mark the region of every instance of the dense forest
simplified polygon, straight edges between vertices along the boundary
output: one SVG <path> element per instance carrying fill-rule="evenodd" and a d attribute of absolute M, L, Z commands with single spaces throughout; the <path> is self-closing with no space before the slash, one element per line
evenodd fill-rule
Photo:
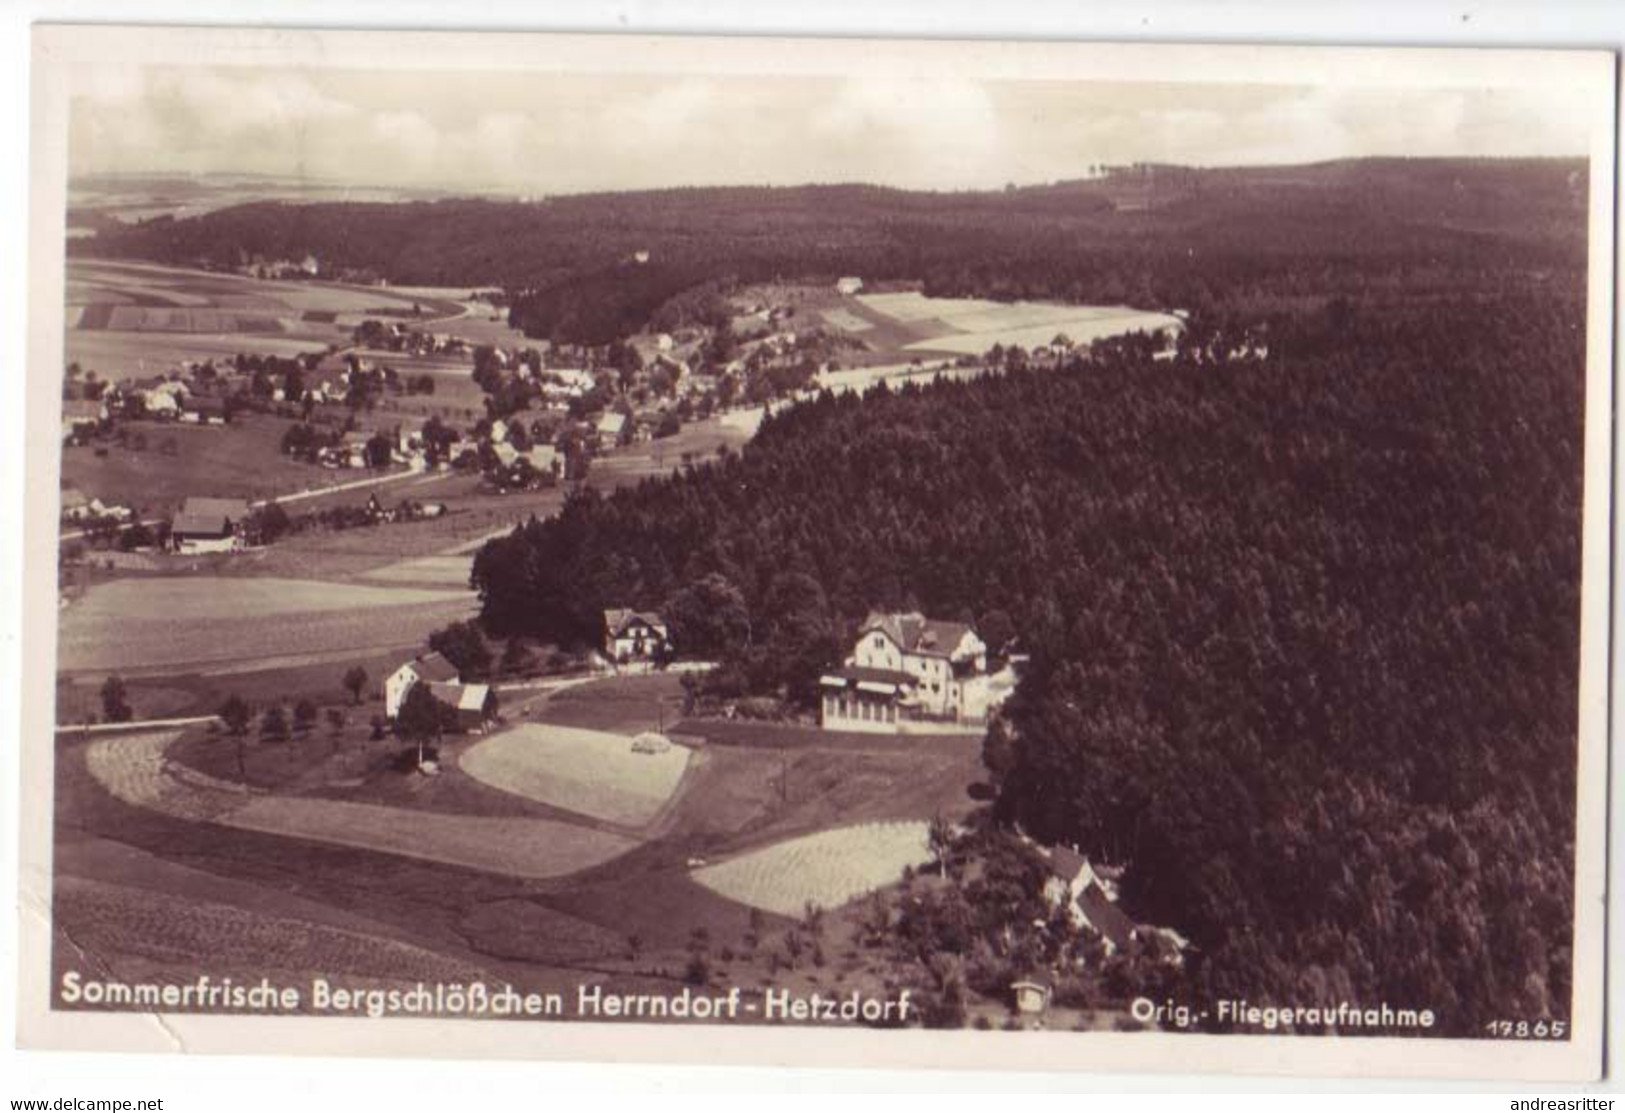
<path fill-rule="evenodd" d="M 1218 364 L 1138 358 L 1127 345 L 1065 368 L 805 403 L 771 417 L 744 453 L 606 497 L 584 492 L 557 519 L 531 523 L 482 551 L 474 571 L 492 627 L 567 640 L 594 636 L 602 606 L 679 604 L 696 586 L 742 610 L 731 655 L 757 683 L 811 683 L 867 608 L 912 605 L 952 618 L 1007 611 L 1032 662 L 985 751 L 1002 817 L 1130 868 L 1125 897 L 1142 915 L 1187 931 L 1199 948 L 1187 976 L 1213 995 L 1301 1001 L 1323 996 L 1436 1008 L 1449 1031 L 1466 1034 L 1491 1017 L 1566 1015 L 1569 990 L 1578 619 L 1583 307 L 1572 282 L 1537 299 L 1506 295 L 1363 310 L 1340 303 L 1273 321 L 1269 359 Z"/>
<path fill-rule="evenodd" d="M 161 218 L 72 242 L 72 252 L 226 268 L 254 259 L 319 257 L 326 272 L 376 275 L 396 283 L 506 288 L 513 296 L 511 319 L 533 337 L 599 345 L 642 328 L 668 302 L 701 283 L 856 275 L 923 282 L 928 293 L 1203 309 L 1213 304 L 1417 290 L 1424 275 L 1433 297 L 1477 287 L 1510 269 L 1569 270 L 1584 254 L 1584 164 L 1571 160 L 1365 160 L 1286 168 L 1197 170 L 1151 166 L 1120 170 L 1105 178 L 988 192 L 912 192 L 858 185 L 710 188 L 570 196 L 529 203 L 458 199 L 405 204 L 253 203 L 182 220 Z"/>

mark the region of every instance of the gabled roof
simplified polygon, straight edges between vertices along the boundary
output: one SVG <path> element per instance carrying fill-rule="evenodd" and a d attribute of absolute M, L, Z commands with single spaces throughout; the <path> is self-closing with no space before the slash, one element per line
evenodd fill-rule
<path fill-rule="evenodd" d="M 410 667 L 419 679 L 432 683 L 454 681 L 460 677 L 460 670 L 439 652 L 431 652 L 404 663 L 403 667 Z"/>
<path fill-rule="evenodd" d="M 654 612 L 642 612 L 621 608 L 605 609 L 604 618 L 606 628 L 612 637 L 619 636 L 635 622 L 639 622 L 650 627 L 663 635 L 666 629 L 665 623 L 660 615 Z"/>
<path fill-rule="evenodd" d="M 1076 878 L 1085 867 L 1090 867 L 1089 861 L 1078 852 L 1066 846 L 1056 846 L 1049 851 L 1049 864 L 1054 875 L 1064 881 L 1070 881 Z"/>
<path fill-rule="evenodd" d="M 625 426 L 627 416 L 617 411 L 612 411 L 604 414 L 598 419 L 596 426 L 599 432 L 607 434 L 619 434 Z"/>
<path fill-rule="evenodd" d="M 1132 939 L 1136 929 L 1135 923 L 1114 903 L 1110 900 L 1098 883 L 1091 883 L 1076 899 L 1077 906 L 1090 927 L 1120 950 L 1124 949 Z"/>
<path fill-rule="evenodd" d="M 429 683 L 428 687 L 431 695 L 438 700 L 460 711 L 480 712 L 484 709 L 489 693 L 488 684 L 471 684 L 465 685 L 454 682 L 437 681 Z"/>
<path fill-rule="evenodd" d="M 928 619 L 918 612 L 900 613 L 871 612 L 860 629 L 860 636 L 876 631 L 883 632 L 905 652 L 925 656 L 949 657 L 966 635 L 973 633 L 971 628 L 963 623 Z"/>

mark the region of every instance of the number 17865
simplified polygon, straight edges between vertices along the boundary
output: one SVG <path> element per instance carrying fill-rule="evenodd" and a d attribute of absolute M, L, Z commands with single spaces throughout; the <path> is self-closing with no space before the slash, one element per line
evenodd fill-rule
<path fill-rule="evenodd" d="M 1563 1039 L 1567 1033 L 1567 1021 L 1542 1019 L 1537 1021 L 1519 1020 L 1491 1020 L 1485 1024 L 1484 1029 L 1488 1035 L 1498 1038 L 1523 1039 Z"/>

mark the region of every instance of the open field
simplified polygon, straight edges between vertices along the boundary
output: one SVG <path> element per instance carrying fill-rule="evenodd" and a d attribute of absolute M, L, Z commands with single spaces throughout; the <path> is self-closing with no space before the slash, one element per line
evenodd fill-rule
<path fill-rule="evenodd" d="M 293 422 L 269 415 L 243 414 L 229 426 L 200 426 L 144 421 L 124 423 L 133 443 L 137 434 L 145 439 L 145 449 L 112 444 L 66 448 L 62 454 L 63 482 L 105 502 L 131 506 L 144 513 L 165 514 L 177 508 L 188 496 L 235 497 L 254 500 L 342 481 L 346 476 L 293 460 L 281 452 L 281 439 Z"/>
<path fill-rule="evenodd" d="M 69 877 L 58 878 L 53 894 L 54 923 L 69 934 L 77 946 L 109 961 L 125 976 L 173 967 L 195 980 L 197 956 L 209 955 L 213 977 L 237 970 L 253 979 L 278 973 L 301 973 L 410 982 L 425 979 L 478 977 L 479 968 L 447 960 L 425 949 L 394 940 L 217 902 L 169 894 L 158 897 L 145 888 Z"/>
<path fill-rule="evenodd" d="M 413 296 L 380 288 L 346 286 L 327 282 L 270 280 L 136 263 L 75 259 L 68 262 L 66 358 L 109 379 L 161 372 L 187 360 L 228 359 L 239 353 L 287 356 L 349 344 L 352 328 L 368 315 L 400 317 L 422 327 L 444 329 L 444 323 L 464 316 L 464 307 L 455 300 Z"/>
<path fill-rule="evenodd" d="M 476 605 L 471 593 L 429 592 L 395 588 L 374 590 L 373 605 L 365 609 L 322 601 L 323 609 L 300 611 L 277 610 L 278 621 L 256 621 L 252 614 L 225 617 L 177 619 L 156 614 L 142 595 L 171 580 L 131 579 L 125 591 L 133 593 L 130 612 L 116 612 L 95 603 L 92 588 L 90 605 L 76 604 L 61 613 L 57 662 L 60 670 L 150 670 L 190 671 L 180 666 L 222 665 L 229 662 L 332 654 L 344 650 L 359 656 L 421 644 L 427 630 L 471 616 Z M 235 585 L 252 582 L 251 578 L 225 580 L 228 600 Z M 386 602 L 388 592 L 403 592 L 407 602 Z"/>
<path fill-rule="evenodd" d="M 1140 330 L 1148 331 L 1181 326 L 1180 320 L 1169 314 L 1150 312 L 1123 306 L 1078 306 L 1033 302 L 999 302 L 966 298 L 935 298 L 912 292 L 857 295 L 857 300 L 871 310 L 912 327 L 925 325 L 936 334 L 904 344 L 909 351 L 980 355 L 995 344 L 1030 348 L 1049 344 L 1057 334 L 1065 334 L 1073 343 L 1086 344 L 1094 339 Z"/>
<path fill-rule="evenodd" d="M 373 851 L 524 878 L 547 878 L 578 872 L 634 849 L 637 841 L 594 828 L 533 817 L 495 817 L 446 813 L 318 798 L 264 794 L 172 764 L 167 755 L 177 732 L 152 732 L 97 740 L 87 747 L 86 764 L 91 776 L 117 799 L 176 818 L 209 822 L 280 836 Z"/>
<path fill-rule="evenodd" d="M 689 761 L 690 750 L 678 745 L 657 753 L 634 753 L 631 738 L 623 735 L 542 724 L 524 724 L 488 738 L 463 753 L 459 766 L 470 776 L 505 791 L 621 826 L 642 827 L 653 820 L 676 790 Z"/>
<path fill-rule="evenodd" d="M 69 611 L 69 617 L 86 622 L 109 623 L 155 619 L 170 621 L 235 619 L 243 621 L 325 611 L 340 611 L 468 600 L 467 591 L 439 591 L 405 587 L 374 587 L 266 578 L 222 579 L 200 577 L 123 579 L 94 586 Z"/>
<path fill-rule="evenodd" d="M 592 681 L 554 694 L 540 711 L 538 717 L 547 723 L 630 736 L 640 732 L 657 730 L 663 723 L 669 728 L 682 698 L 681 676 L 672 672 L 655 672 Z"/>
<path fill-rule="evenodd" d="M 633 840 L 593 828 L 534 818 L 496 818 L 410 811 L 403 809 L 322 799 L 281 797 L 258 799 L 218 820 L 245 829 L 375 851 L 523 878 L 551 878 L 578 872 L 629 852 L 638 844 Z"/>
<path fill-rule="evenodd" d="M 367 572 L 366 579 L 378 582 L 424 585 L 433 584 L 454 587 L 467 587 L 471 562 L 467 557 L 438 555 L 405 559 Z"/>
<path fill-rule="evenodd" d="M 897 882 L 905 869 L 931 862 L 926 823 L 889 823 L 845 827 L 778 843 L 693 872 L 696 881 L 731 900 L 785 916 L 799 916 L 809 904 L 821 908 L 836 908 L 871 891 Z"/>

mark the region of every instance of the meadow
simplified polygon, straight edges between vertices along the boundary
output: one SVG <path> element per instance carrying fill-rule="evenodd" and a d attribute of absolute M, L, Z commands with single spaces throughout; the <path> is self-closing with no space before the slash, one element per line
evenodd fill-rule
<path fill-rule="evenodd" d="M 906 869 L 920 867 L 932 861 L 925 823 L 884 823 L 844 827 L 788 840 L 694 871 L 694 879 L 704 886 L 742 904 L 789 917 L 800 916 L 808 906 L 831 909 L 900 880 Z"/>
<path fill-rule="evenodd" d="M 1033 348 L 1049 344 L 1058 335 L 1065 335 L 1072 343 L 1086 345 L 1092 340 L 1137 331 L 1153 332 L 1163 328 L 1182 328 L 1181 319 L 1171 314 L 1139 310 L 1124 306 L 1086 306 L 1023 301 L 1003 302 L 972 298 L 940 298 L 911 291 L 857 295 L 857 300 L 876 313 L 912 328 L 930 329 L 930 335 L 904 344 L 906 351 L 982 355 L 995 344 Z"/>
<path fill-rule="evenodd" d="M 678 745 L 656 753 L 635 753 L 630 736 L 542 724 L 524 724 L 504 731 L 476 744 L 461 755 L 458 765 L 469 776 L 507 792 L 624 827 L 639 828 L 651 823 L 674 794 L 688 765 L 690 750 Z"/>

